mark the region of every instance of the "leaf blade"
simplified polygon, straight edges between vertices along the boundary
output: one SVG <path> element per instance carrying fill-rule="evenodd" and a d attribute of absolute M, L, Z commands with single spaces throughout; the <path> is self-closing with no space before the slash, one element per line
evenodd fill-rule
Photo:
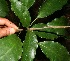
<path fill-rule="evenodd" d="M 38 18 L 43 18 L 48 16 L 54 13 L 55 11 L 60 10 L 61 10 L 61 9 L 63 6 L 64 5 L 67 3 L 67 0 L 48 0 L 44 2 L 40 8 L 38 15 L 37 19 Z"/>
<path fill-rule="evenodd" d="M 59 18 L 56 18 L 50 22 L 46 23 L 48 24 L 40 23 L 33 25 L 32 29 L 33 28 L 43 28 L 38 30 L 42 31 L 51 32 L 58 34 L 56 35 L 64 35 L 64 37 L 67 33 L 66 29 L 64 28 L 44 28 L 44 27 L 57 26 L 55 27 L 60 26 L 67 26 L 68 24 L 67 25 L 68 21 L 67 23 L 68 20 L 63 16 Z"/>
<path fill-rule="evenodd" d="M 23 5 L 21 1 L 17 1 L 17 0 L 16 1 L 12 0 L 10 0 L 11 4 L 12 9 L 11 7 L 11 9 L 15 12 L 16 16 L 19 16 L 17 17 L 21 20 L 20 21 L 24 27 L 29 27 L 31 20 L 30 14 L 26 6 Z"/>
<path fill-rule="evenodd" d="M 67 20 L 68 21 L 63 15 L 62 17 L 58 18 L 56 18 L 50 22 L 47 23 L 47 26 L 67 26 L 68 24 Z M 48 31 L 54 32 L 59 35 L 64 35 L 64 37 L 67 33 L 66 29 L 64 28 L 57 28 L 59 29 L 53 28 L 55 29 L 48 29 Z"/>
<path fill-rule="evenodd" d="M 33 61 L 33 59 L 35 58 L 36 52 L 37 47 L 38 49 L 38 43 L 37 45 L 38 42 L 35 34 L 33 33 L 35 32 L 29 31 L 28 31 L 26 35 L 25 41 L 23 43 L 23 50 L 22 61 Z"/>
<path fill-rule="evenodd" d="M 43 52 L 46 56 L 47 57 L 51 60 L 49 61 L 69 61 L 69 54 L 65 47 L 61 45 L 60 44 L 53 41 L 44 41 L 46 42 L 41 42 L 39 43 L 40 47 L 41 48 Z M 57 47 L 58 47 L 58 48 L 57 49 Z"/>
<path fill-rule="evenodd" d="M 8 10 L 7 2 L 4 0 L 0 0 L 0 17 L 4 17 L 8 14 L 9 8 Z"/>
<path fill-rule="evenodd" d="M 35 34 L 42 38 L 44 38 L 53 40 L 57 38 L 58 38 L 58 36 L 54 34 L 50 33 L 42 32 L 35 31 Z"/>
<path fill-rule="evenodd" d="M 34 4 L 35 0 L 22 0 L 20 1 L 24 4 L 23 5 L 27 7 L 28 10 L 33 4 Z"/>
<path fill-rule="evenodd" d="M 8 36 L 2 39 L 0 39 L 0 61 L 16 61 L 20 59 L 21 58 L 22 50 L 22 44 L 19 38 L 15 35 L 12 35 Z M 18 44 L 19 44 L 19 45 L 18 46 Z"/>

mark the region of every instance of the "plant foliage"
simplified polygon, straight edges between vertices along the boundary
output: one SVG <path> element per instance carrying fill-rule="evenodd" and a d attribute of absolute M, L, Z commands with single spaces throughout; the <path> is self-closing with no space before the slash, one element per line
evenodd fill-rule
<path fill-rule="evenodd" d="M 0 17 L 5 17 L 8 13 L 9 10 L 8 9 L 7 2 L 4 0 L 0 0 Z"/>
<path fill-rule="evenodd" d="M 38 44 L 39 45 L 42 51 L 46 56 L 46 57 L 50 59 L 50 61 L 70 61 L 70 55 L 67 50 L 64 46 L 56 42 L 54 42 L 55 38 L 56 39 L 61 36 L 63 37 L 67 35 L 65 34 L 68 34 L 65 28 L 65 26 L 69 25 L 68 24 L 68 21 L 66 17 L 64 16 L 59 17 L 61 18 L 54 18 L 51 22 L 45 23 L 40 23 L 34 24 L 35 21 L 39 18 L 43 18 L 48 16 L 54 13 L 55 11 L 60 10 L 62 9 L 65 4 L 66 4 L 68 0 L 44 0 L 41 6 L 40 8 L 39 6 L 39 11 L 36 19 L 31 22 L 32 20 L 31 21 L 32 16 L 30 15 L 31 13 L 30 14 L 29 9 L 31 9 L 30 7 L 34 4 L 36 0 L 9 0 L 9 1 L 11 4 L 11 9 L 19 19 L 22 24 L 22 26 L 27 28 L 25 38 L 26 39 L 22 41 L 24 42 L 22 43 L 20 38 L 15 35 L 16 34 L 10 35 L 8 36 L 0 39 L 0 61 L 18 61 L 21 57 L 21 61 L 33 61 L 35 57 L 36 53 L 36 49 L 38 48 Z M 5 17 L 7 15 L 9 10 L 8 9 L 7 3 L 6 0 L 0 0 L 0 17 Z M 37 36 L 41 38 L 41 39 L 43 38 L 47 40 L 52 40 L 54 41 L 48 41 L 42 42 L 38 42 L 39 38 L 38 40 Z M 59 28 L 56 27 L 60 26 L 59 27 Z M 60 27 L 64 26 L 63 27 L 63 28 Z"/>
<path fill-rule="evenodd" d="M 67 0 L 45 0 L 40 8 L 38 16 L 38 18 L 43 18 L 48 16 L 52 14 L 56 11 L 61 9 L 63 6 L 64 5 L 67 3 Z"/>
<path fill-rule="evenodd" d="M 69 54 L 65 47 L 61 45 L 60 44 L 53 41 L 49 41 L 45 42 L 40 42 L 39 44 L 41 48 L 43 53 L 49 58 L 50 58 L 50 61 L 69 61 Z"/>
<path fill-rule="evenodd" d="M 38 43 L 36 35 L 35 36 L 34 32 L 30 31 L 28 31 L 26 35 L 25 40 L 23 43 L 23 53 L 22 58 L 23 56 L 22 61 L 33 61 L 33 59 L 34 59 L 36 54 L 36 50 L 38 47 Z"/>
<path fill-rule="evenodd" d="M 20 39 L 15 35 L 11 35 L 6 37 L 5 37 L 1 39 L 0 40 L 0 61 L 17 61 L 21 58 L 22 50 L 22 44 Z"/>

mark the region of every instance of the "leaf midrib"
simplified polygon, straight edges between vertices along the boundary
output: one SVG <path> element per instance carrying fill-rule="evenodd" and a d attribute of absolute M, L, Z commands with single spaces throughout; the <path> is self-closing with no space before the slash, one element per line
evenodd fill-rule
<path fill-rule="evenodd" d="M 4 57 L 12 50 L 15 45 L 15 44 L 12 46 L 13 47 L 8 50 L 7 51 L 5 54 L 0 57 L 0 60 L 4 58 L 2 57 Z"/>

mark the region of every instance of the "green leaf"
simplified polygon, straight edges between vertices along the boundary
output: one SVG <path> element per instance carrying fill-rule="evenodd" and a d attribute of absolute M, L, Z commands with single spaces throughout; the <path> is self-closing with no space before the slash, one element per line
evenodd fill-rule
<path fill-rule="evenodd" d="M 17 17 L 21 20 L 20 21 L 24 27 L 28 27 L 30 25 L 31 19 L 30 14 L 26 6 L 25 6 L 19 1 L 17 0 L 13 1 L 15 0 L 10 0 L 12 9 L 16 15 L 17 16 L 19 16 Z"/>
<path fill-rule="evenodd" d="M 35 0 L 20 0 L 23 4 L 23 5 L 27 7 L 28 10 L 33 4 L 34 4 Z"/>
<path fill-rule="evenodd" d="M 67 23 L 68 20 L 64 17 L 63 16 L 59 18 L 54 18 L 56 19 L 52 20 L 52 22 L 47 23 L 47 26 L 67 26 L 68 21 Z M 62 28 L 57 28 L 59 29 L 53 28 L 55 29 L 46 29 L 49 31 L 54 32 L 59 35 L 66 35 L 67 33 L 66 29 Z"/>
<path fill-rule="evenodd" d="M 39 44 L 42 51 L 46 56 L 47 57 L 51 60 L 49 61 L 69 61 L 69 54 L 66 48 L 58 43 L 53 41 L 47 41 L 45 42 L 40 42 Z"/>
<path fill-rule="evenodd" d="M 23 43 L 23 48 L 22 61 L 33 61 L 33 59 L 34 59 L 36 54 L 36 50 L 38 46 L 38 44 L 36 43 L 38 43 L 36 35 L 35 36 L 34 32 L 30 31 L 28 31 L 26 35 L 25 40 Z"/>
<path fill-rule="evenodd" d="M 8 9 L 7 2 L 4 0 L 0 0 L 0 17 L 5 17 L 8 13 L 9 10 Z"/>
<path fill-rule="evenodd" d="M 32 28 L 43 28 L 48 25 L 43 23 L 39 23 L 34 25 L 33 24 Z"/>
<path fill-rule="evenodd" d="M 66 26 L 68 22 L 67 18 L 66 18 L 63 16 L 59 18 L 54 18 L 56 19 L 52 20 L 52 22 L 47 23 L 47 26 Z"/>
<path fill-rule="evenodd" d="M 43 18 L 48 16 L 54 13 L 55 11 L 60 10 L 61 10 L 61 9 L 63 6 L 64 5 L 67 3 L 67 0 L 46 0 L 42 5 L 40 8 L 38 15 L 38 18 Z"/>
<path fill-rule="evenodd" d="M 48 39 L 55 40 L 53 39 L 58 38 L 58 36 L 54 34 L 42 32 L 35 31 L 36 35 L 40 36 L 39 37 Z"/>
<path fill-rule="evenodd" d="M 1 39 L 0 40 L 0 61 L 17 61 L 21 58 L 22 50 L 22 44 L 19 38 L 15 35 L 11 35 L 6 37 L 5 37 Z"/>
<path fill-rule="evenodd" d="M 44 27 L 55 26 L 67 26 L 67 22 L 68 20 L 64 17 L 63 16 L 59 18 L 56 18 L 50 22 L 49 22 L 46 24 L 40 23 L 33 25 L 32 29 L 33 28 L 43 28 L 38 30 L 43 31 L 51 32 L 55 33 L 59 35 L 66 35 L 67 33 L 66 29 L 62 28 L 46 28 Z"/>

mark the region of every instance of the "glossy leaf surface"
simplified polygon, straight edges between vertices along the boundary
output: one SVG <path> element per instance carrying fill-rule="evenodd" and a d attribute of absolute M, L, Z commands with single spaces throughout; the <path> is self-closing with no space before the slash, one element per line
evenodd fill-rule
<path fill-rule="evenodd" d="M 67 25 L 68 21 L 67 18 L 66 18 L 63 16 L 59 18 L 54 18 L 56 19 L 52 20 L 52 22 L 47 23 L 47 26 L 63 26 Z"/>
<path fill-rule="evenodd" d="M 50 22 L 46 23 L 48 24 L 39 23 L 34 25 L 33 28 L 42 28 L 41 31 L 51 32 L 55 33 L 59 35 L 66 35 L 67 32 L 65 28 L 46 28 L 44 27 L 55 26 L 67 26 L 67 22 L 68 20 L 64 17 L 59 17 L 61 18 L 56 18 Z"/>
<path fill-rule="evenodd" d="M 67 3 L 67 0 L 45 0 L 45 1 L 40 8 L 38 16 L 38 18 L 43 18 L 48 16 L 54 13 L 55 11 L 60 10 L 61 10 L 61 9 L 63 6 L 64 5 Z"/>
<path fill-rule="evenodd" d="M 56 19 L 52 20 L 52 22 L 47 23 L 47 26 L 67 26 L 68 21 L 67 23 L 68 20 L 64 17 L 63 16 L 59 18 L 54 18 Z M 53 28 L 55 29 L 48 29 L 48 31 L 54 32 L 59 35 L 66 35 L 67 33 L 66 29 L 64 28 L 57 28 L 59 29 Z"/>
<path fill-rule="evenodd" d="M 58 36 L 54 34 L 43 32 L 39 32 L 35 31 L 36 35 L 37 35 L 42 38 L 50 39 L 53 40 L 57 38 L 58 38 Z"/>
<path fill-rule="evenodd" d="M 4 0 L 0 0 L 0 17 L 5 17 L 8 13 L 9 10 L 8 9 L 7 2 Z"/>
<path fill-rule="evenodd" d="M 69 54 L 65 47 L 56 42 L 52 41 L 47 41 L 45 42 L 40 42 L 39 44 L 42 51 L 46 56 L 47 57 L 51 60 L 49 61 L 69 61 Z"/>
<path fill-rule="evenodd" d="M 35 59 L 36 52 L 37 46 L 38 48 L 38 43 L 36 35 L 35 36 L 34 32 L 30 31 L 28 31 L 26 35 L 25 40 L 23 43 L 23 48 L 22 61 L 33 61 L 34 57 Z"/>
<path fill-rule="evenodd" d="M 19 38 L 15 35 L 11 35 L 6 37 L 5 37 L 1 39 L 0 40 L 0 61 L 17 61 L 21 58 L 22 50 L 22 44 Z"/>
<path fill-rule="evenodd" d="M 30 25 L 31 19 L 30 14 L 26 6 L 24 6 L 22 2 L 17 0 L 13 1 L 15 0 L 10 0 L 12 9 L 16 15 L 17 17 L 18 15 L 18 19 L 19 18 L 21 23 L 22 23 L 23 26 L 28 27 Z"/>
<path fill-rule="evenodd" d="M 23 5 L 27 7 L 28 10 L 33 4 L 34 4 L 35 0 L 20 0 L 23 4 Z"/>

